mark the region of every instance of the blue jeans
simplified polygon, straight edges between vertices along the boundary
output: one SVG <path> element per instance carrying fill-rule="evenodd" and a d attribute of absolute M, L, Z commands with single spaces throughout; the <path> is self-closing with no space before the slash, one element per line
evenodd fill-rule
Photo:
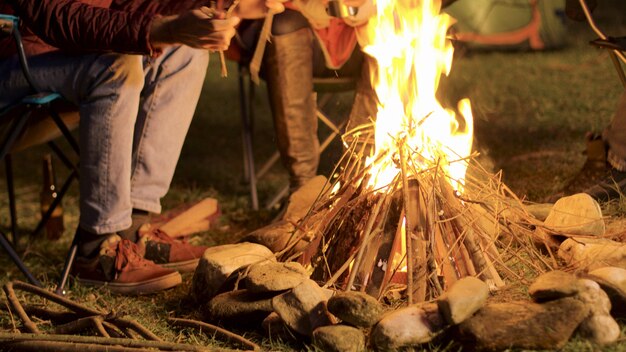
<path fill-rule="evenodd" d="M 56 92 L 78 106 L 80 115 L 80 226 L 87 231 L 98 234 L 110 233 L 130 228 L 132 208 L 157 213 L 161 211 L 160 200 L 168 191 L 187 131 L 191 122 L 204 80 L 208 62 L 208 52 L 180 46 L 167 49 L 160 57 L 153 59 L 141 56 L 110 53 L 77 55 L 53 52 L 30 57 L 29 63 L 35 83 L 44 91 Z M 0 110 L 30 93 L 16 58 L 0 60 Z"/>

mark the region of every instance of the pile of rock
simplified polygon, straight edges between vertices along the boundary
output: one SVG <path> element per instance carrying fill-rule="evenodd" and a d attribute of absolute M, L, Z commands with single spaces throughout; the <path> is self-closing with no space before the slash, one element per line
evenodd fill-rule
<path fill-rule="evenodd" d="M 205 253 L 195 273 L 192 288 L 203 318 L 207 321 L 229 327 L 261 329 L 272 337 L 307 339 L 324 351 L 363 351 L 367 346 L 380 351 L 394 350 L 440 340 L 453 340 L 473 348 L 495 350 L 510 348 L 543 349 L 561 348 L 575 332 L 597 344 L 610 344 L 620 336 L 620 328 L 613 317 L 625 317 L 626 307 L 626 269 L 614 267 L 604 267 L 580 276 L 560 271 L 553 271 L 539 277 L 529 288 L 530 300 L 501 303 L 489 301 L 489 287 L 483 281 L 470 277 L 459 280 L 441 297 L 435 301 L 394 309 L 386 308 L 374 298 L 359 292 L 337 292 L 323 288 L 309 278 L 304 268 L 296 263 L 277 263 L 270 250 L 258 244 L 242 243 L 215 247 Z"/>
<path fill-rule="evenodd" d="M 259 329 L 273 337 L 305 339 L 325 351 L 362 351 L 369 347 L 379 351 L 395 350 L 436 341 L 455 341 L 471 349 L 497 350 L 511 348 L 538 349 L 559 349 L 576 333 L 598 344 L 609 344 L 619 338 L 620 330 L 614 317 L 626 317 L 626 245 L 603 238 L 605 227 L 600 209 L 596 202 L 585 194 L 560 199 L 554 206 L 531 209 L 534 214 L 542 213 L 540 230 L 567 233 L 571 237 L 559 244 L 559 257 L 583 274 L 576 275 L 560 271 L 553 271 L 539 277 L 529 288 L 530 300 L 503 303 L 490 300 L 489 286 L 480 280 L 472 277 L 463 278 L 450 287 L 445 294 L 435 301 L 393 309 L 383 306 L 374 298 L 359 292 L 337 292 L 323 288 L 310 279 L 305 269 L 300 264 L 276 262 L 274 253 L 288 246 L 293 241 L 296 249 L 306 245 L 308 240 L 292 238 L 295 223 L 304 216 L 315 199 L 323 190 L 326 180 L 319 177 L 293 196 L 283 220 L 253 233 L 245 238 L 246 242 L 209 248 L 200 261 L 193 278 L 192 291 L 204 320 L 229 327 Z"/>

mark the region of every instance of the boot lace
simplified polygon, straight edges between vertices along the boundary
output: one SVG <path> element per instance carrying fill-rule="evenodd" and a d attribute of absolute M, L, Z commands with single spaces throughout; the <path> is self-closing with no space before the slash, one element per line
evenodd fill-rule
<path fill-rule="evenodd" d="M 134 243 L 127 239 L 123 239 L 117 244 L 115 263 L 115 269 L 120 272 L 128 270 L 128 264 L 133 262 L 138 264 L 141 263 L 144 267 L 150 263 L 140 255 L 138 246 Z"/>

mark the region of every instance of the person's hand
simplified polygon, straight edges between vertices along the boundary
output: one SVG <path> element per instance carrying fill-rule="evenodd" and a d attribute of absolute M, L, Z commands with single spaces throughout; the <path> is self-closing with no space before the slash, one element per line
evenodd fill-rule
<path fill-rule="evenodd" d="M 280 13 L 285 10 L 284 3 L 289 0 L 240 0 L 239 4 L 238 4 L 233 13 L 234 15 L 239 17 L 243 19 L 257 19 L 265 17 L 268 12 L 276 13 Z"/>
<path fill-rule="evenodd" d="M 232 17 L 228 19 L 224 19 L 224 14 L 216 12 L 206 7 L 189 11 L 179 15 L 156 18 L 153 22 L 150 32 L 150 41 L 152 46 L 157 48 L 173 44 L 181 44 L 196 48 L 206 49 L 214 51 L 226 50 L 236 32 L 235 27 L 241 20 L 237 17 Z"/>

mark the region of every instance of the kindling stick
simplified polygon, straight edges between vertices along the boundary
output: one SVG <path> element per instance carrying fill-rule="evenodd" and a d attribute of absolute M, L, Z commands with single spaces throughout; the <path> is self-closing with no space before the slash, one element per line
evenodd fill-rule
<path fill-rule="evenodd" d="M 219 53 L 221 70 L 221 77 L 227 77 L 228 73 L 226 65 L 224 52 L 221 50 L 217 53 Z M 227 19 L 231 17 L 240 0 L 235 0 L 231 6 L 227 10 L 225 18 Z M 215 16 L 217 13 L 217 6 L 215 1 L 211 1 L 211 15 Z"/>
<path fill-rule="evenodd" d="M 270 39 L 270 34 L 273 22 L 273 18 L 276 13 L 273 9 L 269 9 L 264 21 L 257 45 L 254 52 L 252 60 L 250 63 L 250 71 L 251 79 L 256 85 L 260 84 L 259 75 L 260 68 L 264 53 L 267 41 Z"/>

